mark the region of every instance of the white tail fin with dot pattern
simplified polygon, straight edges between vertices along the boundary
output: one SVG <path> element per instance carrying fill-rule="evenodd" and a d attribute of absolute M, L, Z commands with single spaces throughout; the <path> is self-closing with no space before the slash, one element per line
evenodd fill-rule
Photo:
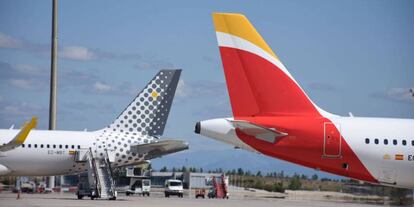
<path fill-rule="evenodd" d="M 164 130 L 176 89 L 180 77 L 181 71 L 179 68 L 178 70 L 160 70 L 155 76 L 137 96 L 118 117 L 113 123 L 108 126 L 109 131 L 118 132 L 126 132 L 152 136 L 158 136 L 162 135 Z"/>

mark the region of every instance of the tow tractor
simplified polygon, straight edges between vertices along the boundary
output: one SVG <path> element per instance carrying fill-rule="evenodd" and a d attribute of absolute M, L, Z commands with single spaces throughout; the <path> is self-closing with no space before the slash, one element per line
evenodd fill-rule
<path fill-rule="evenodd" d="M 195 189 L 195 198 L 198 199 L 200 197 L 204 199 L 205 198 L 206 190 L 203 188 L 197 188 L 199 189 Z"/>

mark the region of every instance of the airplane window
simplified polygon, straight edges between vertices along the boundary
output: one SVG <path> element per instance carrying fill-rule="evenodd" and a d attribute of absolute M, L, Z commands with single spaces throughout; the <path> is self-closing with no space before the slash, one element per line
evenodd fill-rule
<path fill-rule="evenodd" d="M 37 144 L 34 144 L 34 148 L 37 148 Z"/>
<path fill-rule="evenodd" d="M 80 149 L 80 145 L 78 145 L 77 148 Z"/>
<path fill-rule="evenodd" d="M 65 145 L 65 148 L 68 149 L 68 145 Z"/>
<path fill-rule="evenodd" d="M 49 144 L 46 145 L 48 149 L 50 146 Z"/>
<path fill-rule="evenodd" d="M 71 148 L 74 149 L 76 147 L 73 145 L 71 145 Z"/>
<path fill-rule="evenodd" d="M 40 148 L 43 148 L 45 146 L 42 144 L 41 143 Z"/>
<path fill-rule="evenodd" d="M 60 150 L 62 147 L 62 145 L 59 145 Z"/>
<path fill-rule="evenodd" d="M 365 141 L 366 144 L 369 144 L 370 142 L 369 138 L 366 138 Z"/>
<path fill-rule="evenodd" d="M 394 139 L 393 142 L 394 145 L 397 145 L 397 140 Z"/>
<path fill-rule="evenodd" d="M 412 146 L 414 146 L 414 140 L 411 141 Z"/>
<path fill-rule="evenodd" d="M 53 145 L 53 148 L 56 148 L 56 145 Z"/>
<path fill-rule="evenodd" d="M 31 148 L 31 144 L 28 144 L 28 148 Z"/>
<path fill-rule="evenodd" d="M 22 146 L 23 149 L 25 146 L 25 144 L 20 145 Z"/>
<path fill-rule="evenodd" d="M 384 139 L 384 144 L 387 145 L 388 145 L 388 139 Z"/>
<path fill-rule="evenodd" d="M 405 140 L 403 140 L 402 143 L 405 147 L 407 145 L 407 141 Z"/>
<path fill-rule="evenodd" d="M 377 139 L 374 140 L 375 144 L 379 144 L 379 140 Z"/>

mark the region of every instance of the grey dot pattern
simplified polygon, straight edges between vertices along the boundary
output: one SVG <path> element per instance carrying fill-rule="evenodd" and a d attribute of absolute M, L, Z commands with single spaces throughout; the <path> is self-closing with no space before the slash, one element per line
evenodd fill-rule
<path fill-rule="evenodd" d="M 156 142 L 158 140 L 157 135 L 162 135 L 164 130 L 175 92 L 181 72 L 181 70 L 161 70 L 147 85 L 119 116 L 114 122 L 100 132 L 94 143 L 95 149 L 95 155 L 100 155 L 106 149 L 113 150 L 116 156 L 114 166 L 119 166 L 131 164 L 135 162 L 144 160 L 145 155 L 137 153 L 130 153 L 130 145 Z"/>
<path fill-rule="evenodd" d="M 181 70 L 161 70 L 147 85 L 141 92 L 132 102 L 108 128 L 112 129 L 113 132 L 133 132 L 151 136 L 162 135 L 164 130 L 175 92 L 178 82 L 180 76 Z"/>

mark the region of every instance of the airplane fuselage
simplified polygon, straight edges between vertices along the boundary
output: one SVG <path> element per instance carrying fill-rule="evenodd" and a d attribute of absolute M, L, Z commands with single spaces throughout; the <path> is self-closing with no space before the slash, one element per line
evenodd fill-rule
<path fill-rule="evenodd" d="M 154 137 L 145 136 L 143 137 L 136 134 L 117 133 L 112 133 L 106 130 L 102 130 L 90 132 L 82 131 L 59 131 L 37 130 L 32 130 L 23 145 L 9 151 L 1 152 L 0 157 L 0 165 L 7 167 L 10 171 L 7 175 L 28 176 L 37 176 L 58 175 L 79 173 L 88 170 L 85 163 L 75 162 L 74 156 L 76 150 L 92 150 L 94 157 L 101 158 L 104 156 L 105 150 L 112 150 L 115 154 L 115 161 L 112 166 L 121 166 L 144 161 L 145 155 L 130 152 L 130 144 L 137 144 L 148 143 L 154 140 Z M 0 130 L 0 144 L 6 143 L 18 133 L 18 130 Z"/>
<path fill-rule="evenodd" d="M 414 131 L 414 120 L 406 119 L 368 118 L 334 116 L 329 118 L 292 116 L 283 117 L 277 116 L 267 117 L 237 117 L 237 120 L 245 120 L 263 126 L 287 133 L 287 136 L 277 138 L 275 142 L 271 143 L 246 134 L 235 128 L 227 121 L 234 119 L 217 119 L 202 121 L 200 134 L 214 138 L 245 149 L 250 148 L 266 155 L 316 169 L 373 183 L 410 188 L 414 188 Z"/>

